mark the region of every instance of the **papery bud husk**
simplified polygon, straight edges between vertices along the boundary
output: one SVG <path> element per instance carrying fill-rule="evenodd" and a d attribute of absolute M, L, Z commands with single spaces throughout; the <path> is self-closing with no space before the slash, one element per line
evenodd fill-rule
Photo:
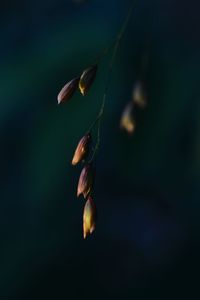
<path fill-rule="evenodd" d="M 59 93 L 57 99 L 59 105 L 61 102 L 65 102 L 69 100 L 73 95 L 76 90 L 77 90 L 79 82 L 79 77 L 77 78 L 75 78 L 70 81 L 63 87 Z"/>
<path fill-rule="evenodd" d="M 82 95 L 85 96 L 88 92 L 96 76 L 97 69 L 97 65 L 93 65 L 93 66 L 83 71 L 83 72 L 80 78 L 79 85 L 79 89 Z"/>
<path fill-rule="evenodd" d="M 120 125 L 121 129 L 122 129 L 126 130 L 129 134 L 133 134 L 133 133 L 135 130 L 136 124 L 134 116 L 134 106 L 133 102 L 129 102 L 126 106 L 122 114 L 121 121 L 120 120 Z"/>
<path fill-rule="evenodd" d="M 87 197 L 90 193 L 92 191 L 94 180 L 94 172 L 93 168 L 91 164 L 87 164 L 82 170 L 80 175 L 78 184 L 77 193 L 77 197 L 79 197 L 82 193 L 84 197 L 84 198 L 88 198 Z"/>
<path fill-rule="evenodd" d="M 72 165 L 75 165 L 84 160 L 87 156 L 88 155 L 91 142 L 91 134 L 89 133 L 85 135 L 84 135 L 79 142 L 74 154 L 72 161 Z"/>
<path fill-rule="evenodd" d="M 146 89 L 145 85 L 143 81 L 137 81 L 133 89 L 133 93 L 132 95 L 133 101 L 137 106 L 141 108 L 145 108 L 147 104 L 147 100 Z"/>
<path fill-rule="evenodd" d="M 96 206 L 91 196 L 90 195 L 88 199 L 86 202 L 84 207 L 83 218 L 83 235 L 84 239 L 95 230 L 96 224 L 97 213 L 96 210 Z"/>

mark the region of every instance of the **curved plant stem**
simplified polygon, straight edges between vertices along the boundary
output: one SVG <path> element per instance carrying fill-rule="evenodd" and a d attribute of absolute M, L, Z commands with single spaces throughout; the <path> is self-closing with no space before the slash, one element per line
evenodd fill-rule
<path fill-rule="evenodd" d="M 98 124 L 97 133 L 97 139 L 96 144 L 94 148 L 92 156 L 89 162 L 92 162 L 99 148 L 100 142 L 100 130 L 102 117 L 104 113 L 105 104 L 107 96 L 108 89 L 110 84 L 111 75 L 115 59 L 119 45 L 127 27 L 129 21 L 131 17 L 135 3 L 135 0 L 134 0 L 131 5 L 129 9 L 128 13 L 122 26 L 113 44 L 104 51 L 104 55 L 106 53 L 113 47 L 113 51 L 110 62 L 107 75 L 106 83 L 101 106 L 98 114 L 95 120 L 91 126 L 89 130 L 90 132 L 96 124 Z"/>

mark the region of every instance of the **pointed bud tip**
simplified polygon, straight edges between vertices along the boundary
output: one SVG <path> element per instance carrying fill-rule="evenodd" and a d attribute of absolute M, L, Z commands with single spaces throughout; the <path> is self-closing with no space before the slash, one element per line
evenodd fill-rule
<path fill-rule="evenodd" d="M 126 106 L 122 114 L 121 120 L 120 123 L 120 128 L 126 131 L 127 131 L 128 134 L 133 134 L 134 130 L 135 132 L 136 123 L 134 117 L 134 106 L 132 102 L 129 102 Z"/>
<path fill-rule="evenodd" d="M 95 229 L 96 225 L 96 218 L 97 216 L 96 211 L 96 207 L 94 202 L 91 196 L 89 196 L 87 201 L 86 202 L 84 207 L 83 218 L 83 234 L 84 238 L 88 235 L 93 233 Z"/>
<path fill-rule="evenodd" d="M 138 80 L 135 84 L 133 88 L 132 97 L 134 103 L 139 107 L 143 109 L 147 106 L 147 100 L 146 85 L 144 81 Z"/>
<path fill-rule="evenodd" d="M 84 135 L 79 142 L 74 153 L 74 155 L 72 161 L 72 165 L 75 165 L 85 160 L 88 155 L 90 150 L 91 138 L 91 134 L 89 133 L 85 135 Z"/>
<path fill-rule="evenodd" d="M 87 164 L 82 170 L 79 178 L 77 191 L 77 195 L 83 194 L 84 198 L 86 199 L 89 194 L 91 193 L 93 185 L 94 179 L 94 173 L 92 167 L 91 169 L 91 165 Z"/>
<path fill-rule="evenodd" d="M 78 164 L 78 161 L 75 155 L 72 160 L 71 164 L 74 166 Z"/>
<path fill-rule="evenodd" d="M 96 76 L 97 68 L 97 64 L 90 67 L 83 71 L 79 81 L 79 89 L 82 95 L 85 96 L 88 92 Z"/>
<path fill-rule="evenodd" d="M 61 102 L 65 102 L 69 100 L 71 98 L 78 87 L 79 79 L 79 77 L 78 77 L 76 78 L 75 78 L 70 81 L 66 84 L 64 86 L 59 93 L 57 97 L 57 101 L 59 105 Z"/>
<path fill-rule="evenodd" d="M 84 97 L 86 95 L 84 86 L 80 83 L 82 82 L 79 82 L 79 88 L 80 92 Z"/>

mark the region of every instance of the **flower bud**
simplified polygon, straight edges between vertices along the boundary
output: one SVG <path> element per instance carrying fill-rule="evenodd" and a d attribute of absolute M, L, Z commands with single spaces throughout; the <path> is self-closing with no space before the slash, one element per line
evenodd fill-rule
<path fill-rule="evenodd" d="M 96 206 L 91 196 L 89 196 L 89 197 L 85 204 L 83 215 L 83 235 L 84 239 L 86 238 L 88 234 L 90 234 L 95 230 L 96 224 L 96 219 L 97 215 L 96 210 Z"/>
<path fill-rule="evenodd" d="M 80 78 L 79 84 L 79 88 L 82 95 L 85 96 L 87 93 L 95 78 L 97 70 L 97 65 L 93 65 L 93 66 L 83 71 L 83 72 Z"/>
<path fill-rule="evenodd" d="M 133 95 L 132 93 L 133 102 L 141 108 L 145 108 L 147 104 L 147 97 L 144 83 L 141 81 L 137 81 L 133 89 Z"/>
<path fill-rule="evenodd" d="M 132 102 L 129 102 L 125 108 L 122 114 L 122 115 L 120 123 L 120 127 L 125 130 L 130 134 L 132 134 L 134 132 L 136 125 L 136 124 L 133 113 L 134 111 L 134 106 Z"/>
<path fill-rule="evenodd" d="M 91 142 L 91 134 L 89 133 L 84 136 L 83 136 L 79 142 L 74 154 L 72 161 L 72 165 L 75 165 L 84 160 L 87 156 L 89 151 L 89 147 Z"/>
<path fill-rule="evenodd" d="M 84 197 L 84 198 L 88 198 L 87 197 L 90 193 L 92 189 L 94 180 L 94 172 L 92 167 L 91 164 L 87 164 L 82 170 L 81 174 L 80 174 L 77 191 L 77 197 L 79 197 L 82 193 Z"/>
<path fill-rule="evenodd" d="M 78 87 L 79 79 L 80 78 L 74 78 L 63 87 L 58 95 L 57 100 L 58 100 L 58 104 L 62 103 L 60 102 L 65 102 L 69 100 L 72 96 Z"/>

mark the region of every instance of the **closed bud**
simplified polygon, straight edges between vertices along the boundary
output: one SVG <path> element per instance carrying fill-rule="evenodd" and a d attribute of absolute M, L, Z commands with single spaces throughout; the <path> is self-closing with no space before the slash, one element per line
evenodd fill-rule
<path fill-rule="evenodd" d="M 78 87 L 79 79 L 80 78 L 74 78 L 63 87 L 58 95 L 57 100 L 58 100 L 58 104 L 62 103 L 60 102 L 65 102 L 69 100 L 72 96 Z"/>
<path fill-rule="evenodd" d="M 133 102 L 141 108 L 145 108 L 147 104 L 147 98 L 145 86 L 144 82 L 140 81 L 137 81 L 133 89 L 133 95 L 132 93 Z"/>
<path fill-rule="evenodd" d="M 93 65 L 93 66 L 83 71 L 83 72 L 80 78 L 79 84 L 79 88 L 82 95 L 85 96 L 90 88 L 95 78 L 97 70 L 97 65 Z"/>
<path fill-rule="evenodd" d="M 77 197 L 79 197 L 82 193 L 84 197 L 84 198 L 88 198 L 87 197 L 90 193 L 92 189 L 94 180 L 94 172 L 93 168 L 91 164 L 87 164 L 82 170 L 81 174 L 80 174 L 77 191 Z"/>
<path fill-rule="evenodd" d="M 82 161 L 86 158 L 88 154 L 91 141 L 91 134 L 89 133 L 84 136 L 83 136 L 79 142 L 74 154 L 72 161 L 72 165 L 75 165 Z"/>
<path fill-rule="evenodd" d="M 132 134 L 134 132 L 136 125 L 136 123 L 134 117 L 134 106 L 132 102 L 129 102 L 126 106 L 122 114 L 120 125 L 121 128 L 125 130 L 130 134 Z"/>
<path fill-rule="evenodd" d="M 84 239 L 95 230 L 96 224 L 97 213 L 96 210 L 96 206 L 91 196 L 89 196 L 89 197 L 85 204 L 83 215 L 83 235 Z"/>

